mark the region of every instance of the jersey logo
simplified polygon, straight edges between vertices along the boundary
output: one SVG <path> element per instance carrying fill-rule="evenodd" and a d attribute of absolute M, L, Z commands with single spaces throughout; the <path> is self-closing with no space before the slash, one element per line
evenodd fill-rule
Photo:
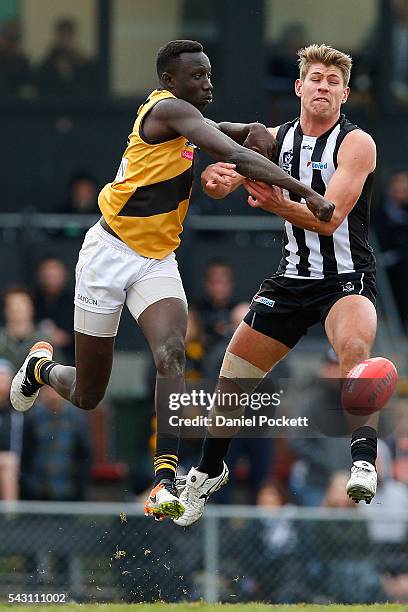
<path fill-rule="evenodd" d="M 181 153 L 181 157 L 190 161 L 192 161 L 194 156 L 194 152 L 186 149 L 183 149 Z"/>
<path fill-rule="evenodd" d="M 293 150 L 289 150 L 282 153 L 282 169 L 289 174 L 291 173 L 291 169 L 293 158 Z"/>
<path fill-rule="evenodd" d="M 268 298 L 261 296 L 257 294 L 257 295 L 254 296 L 253 301 L 261 303 L 270 307 L 273 307 L 275 304 L 275 300 L 272 300 Z"/>
<path fill-rule="evenodd" d="M 311 164 L 313 170 L 323 171 L 321 170 L 326 169 L 327 169 L 328 165 L 328 164 L 326 161 L 325 163 L 321 162 L 309 161 L 307 162 L 307 166 L 308 168 Z"/>
<path fill-rule="evenodd" d="M 354 290 L 354 285 L 352 282 L 349 282 L 342 284 L 342 288 L 343 292 L 350 292 Z"/>
<path fill-rule="evenodd" d="M 311 145 L 307 144 L 306 144 L 302 146 L 302 150 L 313 150 L 313 147 Z"/>

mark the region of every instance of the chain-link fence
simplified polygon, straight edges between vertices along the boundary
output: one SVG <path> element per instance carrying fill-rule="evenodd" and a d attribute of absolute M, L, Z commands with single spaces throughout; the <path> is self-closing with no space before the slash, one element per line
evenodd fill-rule
<path fill-rule="evenodd" d="M 0 599 L 7 600 L 8 593 L 67 593 L 67 600 L 86 601 L 117 601 L 134 602 L 159 600 L 174 601 L 203 599 L 222 602 L 265 601 L 274 603 L 311 602 L 367 602 L 392 600 L 407 601 L 408 597 L 401 586 L 408 577 L 407 516 L 399 514 L 362 515 L 358 509 L 344 510 L 286 508 L 279 512 L 267 512 L 251 507 L 227 506 L 208 506 L 204 519 L 189 529 L 180 529 L 168 521 L 160 523 L 144 517 L 140 506 L 132 504 L 36 503 L 0 506 Z"/>

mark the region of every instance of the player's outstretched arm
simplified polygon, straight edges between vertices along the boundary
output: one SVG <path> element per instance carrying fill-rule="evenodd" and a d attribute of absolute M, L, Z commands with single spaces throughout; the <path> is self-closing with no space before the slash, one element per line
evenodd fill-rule
<path fill-rule="evenodd" d="M 263 125 L 258 123 L 250 124 L 238 124 L 225 122 L 218 124 L 206 118 L 206 122 L 216 127 L 228 135 L 236 142 L 263 155 L 271 160 L 276 156 L 277 146 L 276 135 L 278 128 L 267 128 Z M 225 197 L 237 189 L 244 181 L 244 177 L 235 171 L 235 164 L 229 164 L 222 162 L 217 162 L 206 167 L 201 176 L 201 182 L 204 192 L 210 197 L 214 199 L 220 199 Z"/>
<path fill-rule="evenodd" d="M 323 223 L 315 218 L 305 207 L 285 198 L 281 189 L 262 183 L 245 181 L 244 185 L 249 193 L 248 202 L 251 207 L 263 209 L 276 214 L 298 227 L 325 235 L 332 235 L 351 211 L 360 197 L 366 178 L 375 170 L 376 160 L 376 148 L 373 139 L 366 133 L 360 130 L 354 130 L 347 135 L 340 147 L 337 160 L 338 166 L 329 183 L 325 194 L 325 198 L 335 203 L 335 209 L 332 219 L 327 223 Z"/>
<path fill-rule="evenodd" d="M 276 185 L 296 193 L 305 199 L 307 205 L 316 217 L 324 221 L 329 221 L 335 207 L 312 189 L 286 174 L 282 169 L 259 154 L 238 144 L 213 126 L 207 124 L 199 111 L 188 103 L 180 99 L 174 100 L 163 100 L 157 108 L 156 119 L 161 119 L 166 125 L 204 150 L 216 160 L 236 164 L 236 169 L 238 173 L 255 180 L 263 181 L 272 185 Z"/>
<path fill-rule="evenodd" d="M 216 124 L 219 130 L 239 144 L 260 154 L 274 162 L 277 150 L 277 142 L 274 134 L 263 124 L 256 122 L 248 124 L 224 122 Z"/>

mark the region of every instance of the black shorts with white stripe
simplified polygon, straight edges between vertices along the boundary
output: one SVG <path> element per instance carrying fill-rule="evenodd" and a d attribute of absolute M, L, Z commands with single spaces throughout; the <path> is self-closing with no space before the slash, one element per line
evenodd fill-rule
<path fill-rule="evenodd" d="M 309 327 L 319 322 L 323 325 L 332 306 L 340 299 L 348 295 L 361 295 L 367 298 L 376 306 L 376 289 L 375 274 L 371 273 L 353 272 L 320 279 L 300 279 L 279 275 L 264 281 L 258 293 L 254 296 L 249 311 L 243 320 L 257 331 L 281 342 L 290 348 L 294 347 L 302 336 L 306 335 Z"/>

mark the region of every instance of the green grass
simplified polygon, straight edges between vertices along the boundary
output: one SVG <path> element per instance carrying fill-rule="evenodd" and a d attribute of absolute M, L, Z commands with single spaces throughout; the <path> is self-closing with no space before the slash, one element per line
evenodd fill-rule
<path fill-rule="evenodd" d="M 408 606 L 396 604 L 350 605 L 316 605 L 312 604 L 282 605 L 257 604 L 253 603 L 243 604 L 208 604 L 203 602 L 189 604 L 185 603 L 175 604 L 158 603 L 146 604 L 81 604 L 41 605 L 17 606 L 4 604 L 0 606 L 0 612 L 28 612 L 33 609 L 48 612 L 56 611 L 89 612 L 174 612 L 220 612 L 226 610 L 230 612 L 320 612 L 327 610 L 331 612 L 380 612 L 407 612 Z"/>

